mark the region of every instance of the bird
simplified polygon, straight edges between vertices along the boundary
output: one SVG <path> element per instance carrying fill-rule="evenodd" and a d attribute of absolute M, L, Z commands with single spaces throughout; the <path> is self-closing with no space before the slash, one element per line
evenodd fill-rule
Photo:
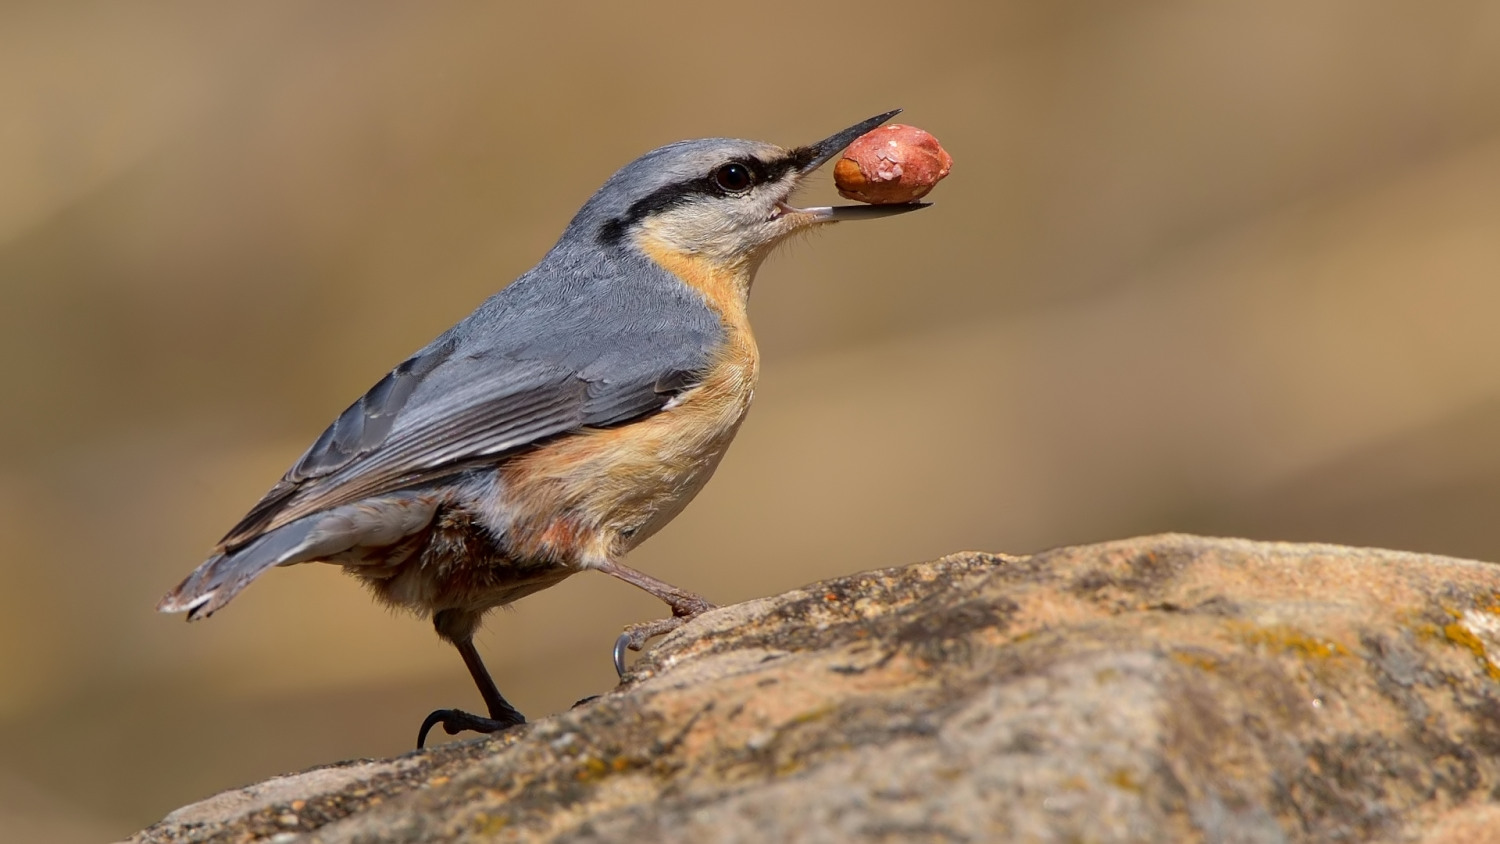
<path fill-rule="evenodd" d="M 680 513 L 713 474 L 750 406 L 759 371 L 759 355 L 746 310 L 752 282 L 765 257 L 790 236 L 839 221 L 872 219 L 923 209 L 926 205 L 796 207 L 790 196 L 815 171 L 859 137 L 899 114 L 900 108 L 862 121 L 814 144 L 790 147 L 728 137 L 681 141 L 647 152 L 612 175 L 582 206 L 541 261 L 389 372 L 344 411 L 156 609 L 196 620 L 212 615 L 269 568 L 308 562 L 338 564 L 368 586 L 380 602 L 430 618 L 438 637 L 457 648 L 487 708 L 486 717 L 458 709 L 436 709 L 420 725 L 419 749 L 432 728 L 493 734 L 526 722 L 499 691 L 472 641 L 486 613 L 587 570 L 602 571 L 664 600 L 671 615 L 628 627 L 613 649 L 617 670 L 624 674 L 623 655 L 715 606 L 704 598 L 625 565 L 621 558 Z"/>

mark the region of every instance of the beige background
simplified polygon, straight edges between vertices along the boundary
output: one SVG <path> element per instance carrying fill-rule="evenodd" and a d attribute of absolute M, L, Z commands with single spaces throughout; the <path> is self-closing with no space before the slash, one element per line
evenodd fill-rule
<path fill-rule="evenodd" d="M 633 155 L 684 136 L 730 135 L 801 144 L 894 105 L 942 139 L 958 163 L 929 212 L 833 229 L 790 247 L 761 273 L 752 310 L 766 361 L 756 407 L 715 481 L 679 521 L 633 556 L 634 565 L 728 603 L 820 578 L 969 548 L 1021 551 L 1162 530 L 1337 541 L 1500 559 L 1500 341 L 1500 5 L 1476 3 L 945 3 L 583 4 L 5 4 L 0 16 L 0 829 L 30 840 L 87 841 L 119 836 L 213 790 L 322 761 L 403 752 L 430 708 L 480 705 L 457 657 L 420 622 L 383 611 L 333 569 L 274 571 L 213 620 L 189 627 L 150 609 L 344 406 L 392 365 L 538 259 L 589 192 Z M 601 576 L 582 576 L 494 617 L 480 645 L 508 696 L 535 718 L 611 687 L 608 647 L 620 626 L 659 612 L 651 600 Z M 827 177 L 803 198 L 833 200 Z"/>

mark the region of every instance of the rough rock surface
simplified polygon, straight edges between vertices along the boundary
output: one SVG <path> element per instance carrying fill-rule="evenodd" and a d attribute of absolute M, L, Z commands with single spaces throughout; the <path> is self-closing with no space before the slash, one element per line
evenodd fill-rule
<path fill-rule="evenodd" d="M 1018 557 L 975 553 L 843 578 L 711 612 L 656 645 L 620 688 L 584 706 L 500 736 L 282 777 L 185 807 L 131 839 L 140 842 L 274 841 L 389 842 L 561 839 L 571 841 L 1482 841 L 1500 825 L 1500 636 L 1500 566 L 1417 554 L 1338 547 L 1160 536 Z"/>

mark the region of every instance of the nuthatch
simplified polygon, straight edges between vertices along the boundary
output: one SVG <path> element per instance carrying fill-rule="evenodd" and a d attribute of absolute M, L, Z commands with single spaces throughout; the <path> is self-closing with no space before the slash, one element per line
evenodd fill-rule
<path fill-rule="evenodd" d="M 457 710 L 435 710 L 420 727 L 419 748 L 432 726 L 492 733 L 526 721 L 498 692 L 471 639 L 484 614 L 586 569 L 601 570 L 664 600 L 673 616 L 628 628 L 616 648 L 617 670 L 624 652 L 714 606 L 704 599 L 621 564 L 621 557 L 675 517 L 710 478 L 749 408 L 760 362 L 745 308 L 755 272 L 774 246 L 796 232 L 839 220 L 887 216 L 925 205 L 795 208 L 788 199 L 804 178 L 859 137 L 897 114 L 892 110 L 814 144 L 790 149 L 748 140 L 712 139 L 677 142 L 648 153 L 618 171 L 586 202 L 542 261 L 389 373 L 341 415 L 251 511 L 219 542 L 214 554 L 161 601 L 158 610 L 206 618 L 271 566 L 320 561 L 342 565 L 387 603 L 431 616 L 438 635 L 458 649 L 488 708 L 488 718 Z"/>

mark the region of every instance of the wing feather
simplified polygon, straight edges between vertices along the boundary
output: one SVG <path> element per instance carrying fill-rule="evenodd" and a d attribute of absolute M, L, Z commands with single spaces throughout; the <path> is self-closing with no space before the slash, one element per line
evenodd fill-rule
<path fill-rule="evenodd" d="M 524 277 L 433 343 L 396 367 L 349 407 L 324 432 L 256 506 L 221 540 L 220 550 L 232 550 L 300 517 L 370 497 L 434 481 L 580 427 L 609 427 L 659 411 L 708 367 L 723 328 L 701 300 L 681 297 L 681 283 L 641 273 L 630 277 L 638 284 L 667 285 L 648 298 L 619 280 L 582 280 L 584 296 L 621 299 L 615 312 L 632 318 L 597 319 L 567 300 L 525 301 L 529 293 Z M 507 324 L 516 317 L 555 327 L 547 333 Z M 663 312 L 635 314 L 642 299 L 664 303 Z M 607 306 L 591 313 L 611 313 Z"/>

